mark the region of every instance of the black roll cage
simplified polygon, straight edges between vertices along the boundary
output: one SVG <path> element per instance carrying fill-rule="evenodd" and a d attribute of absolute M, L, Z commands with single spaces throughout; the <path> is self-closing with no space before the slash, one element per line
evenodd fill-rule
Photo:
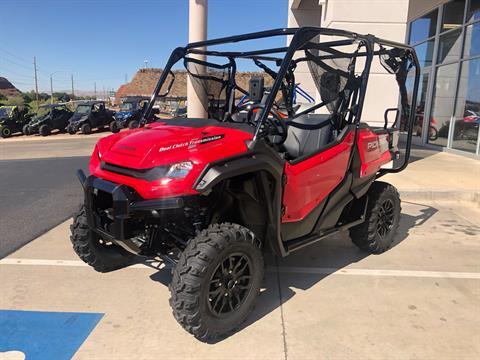
<path fill-rule="evenodd" d="M 222 56 L 230 59 L 237 58 L 245 58 L 257 61 L 275 61 L 280 67 L 264 105 L 259 108 L 260 112 L 257 118 L 257 124 L 253 139 L 249 146 L 252 150 L 261 135 L 261 131 L 272 108 L 277 92 L 282 89 L 282 84 L 289 70 L 296 51 L 313 49 L 322 50 L 331 55 L 316 56 L 317 60 L 353 57 L 366 57 L 365 66 L 360 78 L 359 90 L 354 96 L 358 104 L 355 110 L 355 123 L 358 129 L 363 108 L 371 65 L 375 55 L 383 56 L 390 51 L 402 51 L 403 56 L 411 61 L 410 68 L 406 68 L 407 61 L 402 62 L 406 65 L 395 74 L 400 87 L 401 102 L 402 112 L 407 120 L 407 139 L 404 160 L 400 166 L 389 169 L 381 169 L 378 177 L 390 172 L 396 173 L 403 170 L 408 165 L 410 154 L 415 112 L 411 110 L 406 97 L 405 84 L 400 83 L 406 76 L 411 67 L 415 66 L 415 76 L 413 92 L 411 103 L 413 108 L 416 104 L 420 75 L 420 65 L 415 51 L 411 46 L 396 42 L 378 38 L 370 34 L 364 35 L 344 30 L 315 27 L 302 27 L 300 28 L 283 28 L 226 37 L 187 44 L 185 47 L 178 47 L 172 52 L 143 114 L 142 124 L 151 114 L 155 100 L 168 76 L 173 75 L 172 66 L 188 54 L 193 54 L 209 56 Z M 292 36 L 289 46 L 251 51 L 245 51 L 235 52 L 206 50 L 210 46 L 287 35 Z M 330 41 L 322 43 L 314 43 L 310 41 L 319 35 L 345 37 L 346 39 Z M 345 53 L 331 47 L 351 45 L 355 43 L 359 44 L 358 50 L 354 53 Z M 276 53 L 285 53 L 282 58 L 268 56 Z M 167 95 L 172 85 L 172 80 L 167 88 Z M 305 58 L 301 58 L 293 60 L 297 62 L 305 60 Z M 365 51 L 359 52 L 360 47 L 365 47 Z M 380 50 L 375 50 L 375 45 L 379 46 Z M 392 50 L 384 49 L 389 46 Z M 192 61 L 190 57 L 188 61 Z"/>

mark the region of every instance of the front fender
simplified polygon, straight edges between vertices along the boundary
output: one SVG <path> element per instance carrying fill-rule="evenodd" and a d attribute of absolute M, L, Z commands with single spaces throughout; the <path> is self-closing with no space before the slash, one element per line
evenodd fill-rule
<path fill-rule="evenodd" d="M 281 257 L 289 255 L 283 243 L 280 230 L 281 224 L 282 204 L 284 160 L 268 145 L 260 145 L 250 152 L 238 157 L 223 160 L 219 162 L 208 165 L 201 174 L 194 185 L 194 189 L 201 193 L 208 191 L 221 182 L 244 174 L 259 174 L 261 186 L 260 193 L 264 195 L 264 200 L 267 205 L 267 215 L 268 221 L 266 231 L 266 240 L 273 252 Z"/>

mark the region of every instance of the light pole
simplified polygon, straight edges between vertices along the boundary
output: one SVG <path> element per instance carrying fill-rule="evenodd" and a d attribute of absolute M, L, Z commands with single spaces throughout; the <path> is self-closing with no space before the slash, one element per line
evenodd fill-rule
<path fill-rule="evenodd" d="M 64 73 L 67 71 L 55 71 L 50 74 L 50 82 L 51 100 L 51 104 L 53 104 L 53 75 L 59 73 Z M 72 76 L 72 93 L 73 91 L 73 74 Z M 73 97 L 73 94 L 72 95 Z"/>

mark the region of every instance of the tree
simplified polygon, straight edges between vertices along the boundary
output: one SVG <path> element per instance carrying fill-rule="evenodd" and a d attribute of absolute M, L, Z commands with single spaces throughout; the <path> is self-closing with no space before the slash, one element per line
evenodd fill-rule
<path fill-rule="evenodd" d="M 24 99 L 22 95 L 16 95 L 18 96 L 8 97 L 6 103 L 5 101 L 5 105 L 9 105 L 22 107 L 25 103 Z"/>
<path fill-rule="evenodd" d="M 58 100 L 60 102 L 66 102 L 70 101 L 70 95 L 64 92 L 54 92 L 53 95 L 54 99 Z"/>

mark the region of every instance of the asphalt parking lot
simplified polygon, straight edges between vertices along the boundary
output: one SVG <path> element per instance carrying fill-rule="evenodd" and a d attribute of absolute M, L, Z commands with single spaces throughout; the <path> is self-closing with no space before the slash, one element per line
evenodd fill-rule
<path fill-rule="evenodd" d="M 75 359 L 151 359 L 161 357 L 192 359 L 254 358 L 259 359 L 472 359 L 480 357 L 480 227 L 476 221 L 480 215 L 479 207 L 471 203 L 437 203 L 421 204 L 404 202 L 401 226 L 394 247 L 383 255 L 369 256 L 352 245 L 347 234 L 326 240 L 284 259 L 267 258 L 267 270 L 263 290 L 255 310 L 243 328 L 228 338 L 215 344 L 202 344 L 183 331 L 173 318 L 168 303 L 169 294 L 166 285 L 170 280 L 170 271 L 143 264 L 106 274 L 96 273 L 77 259 L 68 240 L 68 220 L 0 262 L 3 293 L 0 299 L 0 308 L 7 310 L 26 310 L 49 314 L 70 313 L 97 317 L 91 331 L 81 335 L 86 339 L 74 355 Z M 48 340 L 43 350 L 54 352 L 55 343 Z M 48 332 L 48 324 L 43 331 Z"/>
<path fill-rule="evenodd" d="M 79 135 L 57 134 L 47 137 L 34 136 L 5 139 L 0 140 L 0 187 L 0 228 L 2 232 L 2 240 L 0 244 L 0 258 L 30 241 L 41 234 L 69 218 L 78 207 L 83 195 L 75 174 L 77 169 L 87 169 L 89 156 L 98 138 L 110 133 L 100 133 L 87 137 Z"/>

